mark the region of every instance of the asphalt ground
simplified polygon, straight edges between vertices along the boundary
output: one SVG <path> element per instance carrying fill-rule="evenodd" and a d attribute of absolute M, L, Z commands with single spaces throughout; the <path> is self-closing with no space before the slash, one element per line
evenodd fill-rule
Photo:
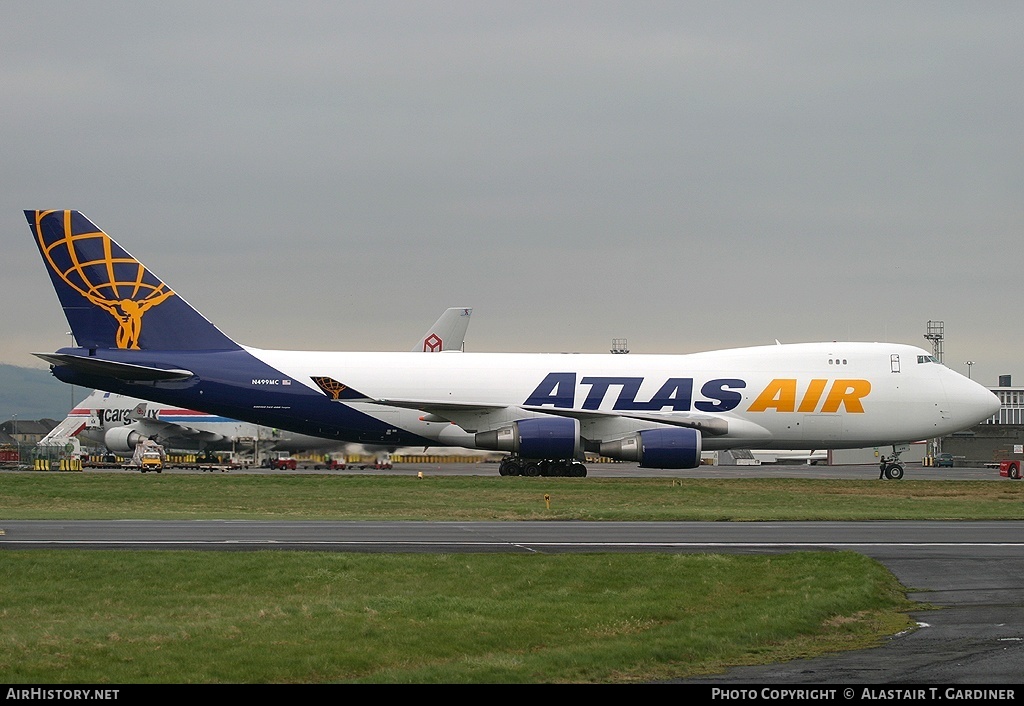
<path fill-rule="evenodd" d="M 878 464 L 836 466 L 800 464 L 764 464 L 756 466 L 701 466 L 695 469 L 642 469 L 635 463 L 587 463 L 588 477 L 723 478 L 775 477 L 870 480 L 879 478 Z M 498 476 L 498 464 L 491 462 L 470 463 L 460 462 L 443 462 L 439 463 L 397 463 L 389 470 L 362 469 L 351 467 L 338 471 L 306 469 L 283 471 L 256 467 L 219 471 L 213 471 L 172 467 L 164 469 L 163 473 L 208 473 L 219 472 L 286 475 L 320 475 L 324 474 L 357 475 L 416 475 L 420 473 L 438 475 Z M 926 467 L 918 463 L 905 464 L 905 480 L 1001 480 L 1014 482 L 999 476 L 998 469 L 970 466 L 947 468 Z M 138 470 L 108 469 L 86 469 L 85 473 L 138 473 Z"/>

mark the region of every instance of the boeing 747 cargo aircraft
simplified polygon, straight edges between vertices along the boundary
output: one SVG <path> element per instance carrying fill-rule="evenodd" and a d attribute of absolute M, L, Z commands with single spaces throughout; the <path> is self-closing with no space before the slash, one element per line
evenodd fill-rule
<path fill-rule="evenodd" d="M 80 212 L 67 210 L 26 211 L 26 217 L 78 345 L 37 355 L 51 364 L 54 376 L 65 382 L 339 441 L 392 446 L 457 446 L 508 452 L 501 474 L 586 476 L 585 452 L 636 462 L 647 468 L 692 468 L 699 465 L 702 449 L 825 449 L 893 445 L 892 478 L 904 475 L 897 454 L 902 444 L 952 433 L 994 415 L 1000 403 L 989 390 L 944 366 L 920 347 L 891 343 L 841 342 L 789 344 L 671 355 L 461 353 L 456 355 L 425 355 L 413 352 L 325 352 L 257 349 L 234 342 Z"/>

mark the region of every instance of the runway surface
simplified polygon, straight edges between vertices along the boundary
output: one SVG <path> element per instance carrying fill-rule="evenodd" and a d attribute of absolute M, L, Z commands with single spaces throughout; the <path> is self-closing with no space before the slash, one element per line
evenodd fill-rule
<path fill-rule="evenodd" d="M 877 464 L 835 466 L 802 464 L 786 465 L 781 464 L 702 466 L 695 469 L 653 469 L 641 468 L 635 463 L 588 463 L 588 477 L 730 478 L 765 477 L 873 480 L 879 479 L 879 468 Z M 254 467 L 227 471 L 236 474 L 317 475 L 415 475 L 419 473 L 441 475 L 498 476 L 498 463 L 402 463 L 389 470 L 361 469 L 352 467 L 337 471 L 306 469 L 283 471 Z M 1011 481 L 1000 477 L 996 469 L 975 466 L 948 468 L 925 467 L 919 464 L 911 463 L 906 466 L 905 480 L 994 480 Z M 199 474 L 212 472 L 194 469 L 168 468 L 162 473 L 171 474 Z M 106 469 L 102 470 L 86 470 L 85 473 L 118 473 L 140 475 L 136 470 Z"/>

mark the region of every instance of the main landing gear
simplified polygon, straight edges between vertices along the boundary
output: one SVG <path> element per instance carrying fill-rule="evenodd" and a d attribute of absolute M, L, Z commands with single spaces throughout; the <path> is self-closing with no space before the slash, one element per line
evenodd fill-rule
<path fill-rule="evenodd" d="M 501 461 L 499 467 L 499 474 L 503 476 L 534 476 L 557 477 L 587 477 L 587 468 L 583 463 L 572 459 L 524 459 L 517 456 L 506 456 Z"/>
<path fill-rule="evenodd" d="M 880 472 L 879 479 L 883 479 L 899 480 L 903 478 L 904 474 L 904 467 L 900 461 L 900 451 L 894 451 L 893 456 L 887 459 L 884 455 L 880 460 Z"/>

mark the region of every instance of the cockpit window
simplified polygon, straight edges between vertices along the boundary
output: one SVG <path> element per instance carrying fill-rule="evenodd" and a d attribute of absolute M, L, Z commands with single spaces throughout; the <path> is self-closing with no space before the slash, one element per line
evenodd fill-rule
<path fill-rule="evenodd" d="M 917 355 L 917 361 L 919 364 L 924 363 L 938 363 L 937 358 L 931 355 Z"/>

